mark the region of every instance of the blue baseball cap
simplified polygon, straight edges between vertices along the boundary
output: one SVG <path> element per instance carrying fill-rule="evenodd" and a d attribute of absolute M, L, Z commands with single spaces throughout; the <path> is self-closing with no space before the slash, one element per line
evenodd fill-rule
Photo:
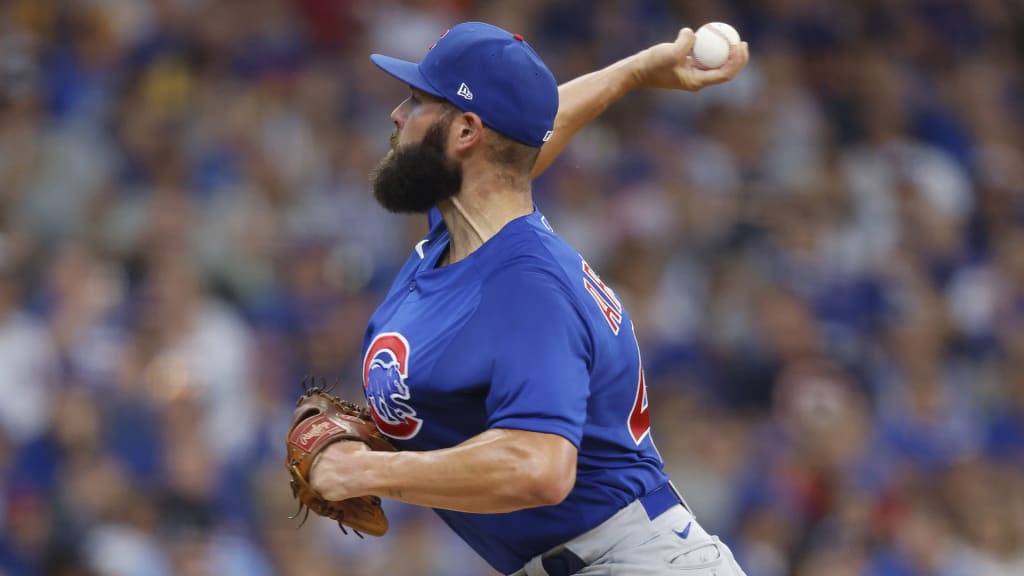
<path fill-rule="evenodd" d="M 418 64 L 378 54 L 371 54 L 372 61 L 386 73 L 426 93 L 447 100 L 462 111 L 476 113 L 488 127 L 529 146 L 539 147 L 551 137 L 558 106 L 558 87 L 555 78 L 540 58 L 521 36 L 486 23 L 465 22 L 446 30 Z"/>

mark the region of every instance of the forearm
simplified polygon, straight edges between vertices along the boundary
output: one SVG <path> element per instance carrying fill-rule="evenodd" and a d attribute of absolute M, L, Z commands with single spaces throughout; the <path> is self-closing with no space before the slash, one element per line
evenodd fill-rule
<path fill-rule="evenodd" d="M 749 60 L 748 46 L 744 41 L 732 49 L 725 64 L 716 69 L 702 69 L 697 67 L 690 54 L 695 38 L 691 29 L 683 28 L 674 42 L 657 44 L 621 60 L 604 69 L 579 77 L 559 87 L 559 106 L 550 140 L 542 147 L 532 174 L 535 178 L 544 171 L 563 150 L 571 138 L 583 127 L 603 113 L 609 105 L 636 89 L 653 88 L 695 91 L 730 80 L 740 72 Z"/>
<path fill-rule="evenodd" d="M 422 452 L 361 452 L 352 464 L 363 468 L 359 474 L 365 483 L 364 492 L 417 505 L 475 513 L 500 513 L 557 503 L 565 497 L 575 480 L 575 448 L 563 438 L 540 445 L 518 441 L 513 437 L 518 432 L 505 430 L 490 430 L 453 448 Z M 552 463 L 566 460 L 571 457 L 571 471 L 552 469 Z M 570 455 L 566 451 L 566 445 L 573 451 Z"/>
<path fill-rule="evenodd" d="M 639 69 L 641 52 L 617 62 L 603 69 L 581 76 L 559 86 L 559 106 L 551 138 L 542 147 L 532 175 L 536 177 L 546 169 L 563 150 L 571 138 L 582 128 L 598 117 L 613 103 L 640 86 Z"/>

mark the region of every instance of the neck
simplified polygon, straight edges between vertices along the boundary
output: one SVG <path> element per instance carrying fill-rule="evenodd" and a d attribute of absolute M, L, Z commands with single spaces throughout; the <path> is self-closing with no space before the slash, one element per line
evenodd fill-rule
<path fill-rule="evenodd" d="M 487 176 L 474 178 L 464 173 L 463 186 L 458 194 L 439 203 L 438 207 L 448 229 L 450 241 L 447 254 L 440 264 L 450 264 L 464 259 L 495 235 L 510 221 L 531 213 L 533 208 L 529 178 L 512 179 L 490 172 Z"/>

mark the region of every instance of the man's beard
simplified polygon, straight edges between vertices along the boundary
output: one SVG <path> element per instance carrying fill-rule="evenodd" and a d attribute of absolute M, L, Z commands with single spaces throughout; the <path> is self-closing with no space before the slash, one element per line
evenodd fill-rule
<path fill-rule="evenodd" d="M 394 146 L 395 136 L 392 137 L 392 149 L 381 161 L 371 174 L 374 196 L 383 207 L 392 213 L 426 213 L 439 202 L 454 195 L 460 190 L 462 182 L 462 167 L 445 157 L 445 139 L 452 119 L 442 119 L 432 125 L 420 143 Z"/>

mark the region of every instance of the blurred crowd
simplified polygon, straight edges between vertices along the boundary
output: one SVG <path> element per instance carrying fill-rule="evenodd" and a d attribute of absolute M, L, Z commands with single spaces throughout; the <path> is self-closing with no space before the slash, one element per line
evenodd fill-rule
<path fill-rule="evenodd" d="M 728 541 L 750 576 L 1004 576 L 1024 574 L 1024 5 L 1014 0 L 722 0 L 714 2 L 631 0 L 0 0 L 0 576 L 332 575 L 466 576 L 492 573 L 428 511 L 388 502 L 393 531 L 381 539 L 358 540 L 317 517 L 298 530 L 283 462 L 283 436 L 305 374 L 340 379 L 342 396 L 360 397 L 359 366 L 365 322 L 426 225 L 423 218 L 389 216 L 372 199 L 366 176 L 387 148 L 391 111 L 408 90 L 373 68 L 371 51 L 418 60 L 443 29 L 460 20 L 485 20 L 524 34 L 563 82 L 707 21 L 730 21 L 751 44 L 752 62 L 736 81 L 698 93 L 635 92 L 584 131 L 535 185 L 536 201 L 554 227 L 598 269 L 631 310 L 641 342 L 653 409 L 653 436 L 674 479 L 705 526 Z"/>

